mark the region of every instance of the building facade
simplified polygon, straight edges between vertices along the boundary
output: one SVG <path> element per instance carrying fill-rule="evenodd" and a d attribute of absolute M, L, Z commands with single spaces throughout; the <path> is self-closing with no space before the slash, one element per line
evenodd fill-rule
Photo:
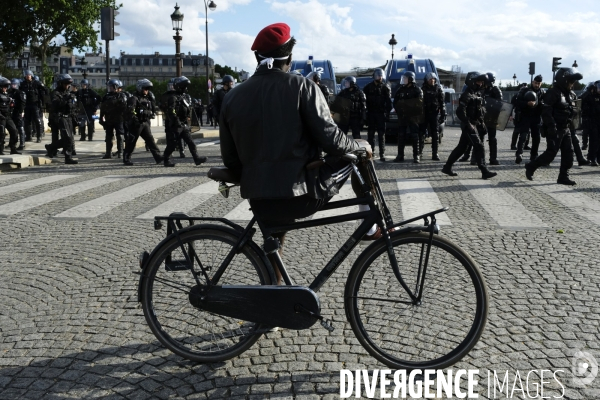
<path fill-rule="evenodd" d="M 121 53 L 119 77 L 125 86 L 135 84 L 138 79 L 154 79 L 158 81 L 166 81 L 176 76 L 176 56 L 173 54 L 166 54 L 162 55 L 155 51 L 154 55 L 134 54 L 129 54 Z M 181 74 L 189 78 L 194 77 L 206 77 L 206 57 L 200 54 L 196 55 L 189 53 L 186 55 L 182 54 L 183 67 Z M 214 61 L 208 57 L 209 76 L 214 75 Z"/>

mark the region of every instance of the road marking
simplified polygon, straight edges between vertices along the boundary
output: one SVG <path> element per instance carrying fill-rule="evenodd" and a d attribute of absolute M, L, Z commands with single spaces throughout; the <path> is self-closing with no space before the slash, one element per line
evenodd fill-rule
<path fill-rule="evenodd" d="M 214 145 L 220 144 L 220 142 L 219 140 L 215 140 L 217 141 L 205 142 L 195 145 L 198 147 L 204 147 Z"/>
<path fill-rule="evenodd" d="M 160 177 L 144 181 L 79 205 L 54 216 L 56 218 L 83 218 L 88 219 L 96 217 L 105 213 L 127 202 L 135 199 L 154 190 L 185 178 L 182 177 Z"/>
<path fill-rule="evenodd" d="M 9 180 L 26 176 L 25 174 L 1 174 L 0 177 L 0 182 L 6 181 Z M 0 194 L 2 194 L 1 192 Z"/>
<path fill-rule="evenodd" d="M 321 211 L 313 215 L 312 219 L 330 217 L 349 214 L 351 213 L 358 212 L 359 210 L 358 206 L 350 206 L 350 207 Z M 349 179 L 342 187 L 338 195 L 334 196 L 330 202 L 331 203 L 342 200 L 352 199 L 357 198 L 353 190 Z M 345 223 L 354 223 L 357 221 L 348 221 Z"/>
<path fill-rule="evenodd" d="M 80 175 L 74 175 L 63 174 L 59 175 L 52 175 L 45 177 L 9 185 L 0 189 L 0 195 L 3 195 L 29 189 L 46 184 L 52 183 L 67 179 L 78 177 Z"/>
<path fill-rule="evenodd" d="M 528 183 L 536 189 L 551 196 L 552 198 L 580 216 L 590 221 L 595 224 L 600 225 L 600 203 L 592 198 L 582 193 L 578 192 L 572 187 L 561 185 L 551 182 L 536 181 Z"/>
<path fill-rule="evenodd" d="M 501 188 L 494 186 L 490 182 L 482 180 L 460 180 L 460 182 L 495 221 L 501 227 L 507 229 L 520 229 L 551 228 L 538 217 L 538 216 L 526 209 L 524 205 L 517 200 L 507 192 Z"/>
<path fill-rule="evenodd" d="M 443 208 L 441 202 L 428 181 L 421 179 L 397 179 L 397 185 L 399 193 L 403 219 L 406 220 L 439 209 Z M 437 225 L 452 225 L 451 221 L 446 213 L 440 213 L 436 215 Z M 411 224 L 422 225 L 422 219 Z"/>
<path fill-rule="evenodd" d="M 174 212 L 180 212 L 185 213 L 195 208 L 205 202 L 218 193 L 218 182 L 214 181 L 210 181 L 202 184 L 165 202 L 158 206 L 136 217 L 138 219 L 154 219 L 155 216 L 167 216 Z"/>
<path fill-rule="evenodd" d="M 234 221 L 250 221 L 254 216 L 251 210 L 250 211 L 250 206 L 248 200 L 243 200 L 240 204 L 227 214 L 226 214 L 224 218 Z"/>
<path fill-rule="evenodd" d="M 55 189 L 6 204 L 0 206 L 0 215 L 8 216 L 40 206 L 51 202 L 72 196 L 79 193 L 123 179 L 123 177 L 113 176 L 105 176 Z"/>

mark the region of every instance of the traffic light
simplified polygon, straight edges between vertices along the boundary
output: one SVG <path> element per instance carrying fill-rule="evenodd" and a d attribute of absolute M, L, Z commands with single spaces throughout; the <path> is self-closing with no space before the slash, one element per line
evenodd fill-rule
<path fill-rule="evenodd" d="M 562 64 L 559 61 L 563 58 L 559 57 L 553 57 L 552 71 L 554 72 L 558 70 L 560 67 L 558 66 Z"/>
<path fill-rule="evenodd" d="M 115 21 L 115 17 L 120 13 L 111 7 L 102 7 L 101 10 L 101 40 L 114 40 L 114 36 L 120 36 L 119 33 L 114 32 L 114 25 L 121 25 Z"/>
<path fill-rule="evenodd" d="M 529 75 L 534 75 L 535 73 L 535 62 L 530 62 L 529 65 Z"/>

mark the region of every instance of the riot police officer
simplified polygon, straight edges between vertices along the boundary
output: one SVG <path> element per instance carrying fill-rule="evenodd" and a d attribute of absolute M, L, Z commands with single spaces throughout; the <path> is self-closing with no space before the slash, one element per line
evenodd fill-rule
<path fill-rule="evenodd" d="M 561 68 L 557 71 L 554 85 L 546 93 L 543 99 L 542 114 L 543 128 L 546 132 L 547 149 L 536 159 L 525 165 L 527 179 L 532 180 L 535 170 L 541 166 L 549 164 L 556 156 L 559 150 L 561 151 L 561 164 L 557 184 L 573 185 L 577 183 L 569 178 L 569 170 L 573 164 L 573 140 L 572 119 L 575 115 L 574 108 L 574 102 L 577 98 L 572 89 L 575 83 L 583 78 L 582 74 L 575 68 Z"/>
<path fill-rule="evenodd" d="M 104 128 L 106 133 L 105 137 L 106 147 L 106 151 L 103 159 L 112 159 L 113 136 L 116 136 L 117 142 L 117 155 L 120 159 L 123 149 L 123 140 L 124 132 L 123 121 L 124 113 L 127 107 L 127 96 L 122 91 L 122 81 L 115 79 L 110 79 L 107 83 L 107 93 L 102 99 L 100 110 L 100 123 Z"/>
<path fill-rule="evenodd" d="M 494 177 L 498 174 L 488 170 L 485 163 L 485 150 L 480 137 L 486 134 L 486 128 L 484 122 L 484 113 L 485 115 L 484 101 L 480 93 L 487 79 L 487 74 L 474 71 L 468 73 L 466 79 L 467 89 L 461 94 L 456 114 L 461 123 L 461 127 L 462 133 L 458 145 L 451 153 L 447 161 L 442 170 L 442 172 L 450 176 L 458 176 L 452 169 L 453 165 L 465 151 L 469 143 L 473 146 L 473 155 L 482 174 L 482 179 L 486 179 Z"/>
<path fill-rule="evenodd" d="M 52 142 L 45 146 L 49 156 L 54 157 L 61 146 L 64 150 L 65 156 L 65 164 L 77 164 L 79 161 L 72 159 L 72 146 L 74 131 L 73 121 L 77 105 L 77 100 L 70 90 L 70 86 L 74 80 L 67 74 L 62 74 L 58 76 L 56 81 L 57 85 L 56 89 L 51 94 L 51 107 L 49 117 L 50 124 L 52 131 Z"/>
<path fill-rule="evenodd" d="M 420 138 L 420 153 L 422 153 L 424 140 L 424 130 L 427 130 L 432 140 L 432 160 L 439 161 L 438 149 L 439 139 L 438 131 L 439 127 L 446 119 L 446 111 L 444 97 L 444 92 L 439 84 L 437 74 L 430 72 L 425 75 L 422 87 L 423 97 L 424 118 Z"/>
<path fill-rule="evenodd" d="M 225 75 L 222 80 L 222 88 L 216 91 L 213 101 L 213 118 L 215 119 L 215 123 L 219 122 L 220 111 L 224 97 L 234 86 L 235 82 L 234 78 L 230 75 Z"/>
<path fill-rule="evenodd" d="M 10 154 L 22 154 L 17 151 L 18 136 L 18 132 L 12 117 L 15 104 L 14 100 L 11 97 L 8 92 L 11 85 L 11 80 L 0 76 L 0 155 L 4 155 L 5 137 L 6 136 L 5 129 L 9 131 L 9 142 Z"/>
<path fill-rule="evenodd" d="M 31 130 L 32 123 L 35 130 L 34 134 L 40 144 L 43 131 L 42 124 L 40 117 L 40 113 L 46 92 L 42 84 L 38 81 L 33 79 L 34 76 L 32 70 L 26 70 L 24 73 L 24 79 L 20 85 L 20 90 L 24 92 L 26 96 L 26 103 L 24 111 L 24 121 L 26 137 L 26 141 L 30 141 L 34 139 Z"/>
<path fill-rule="evenodd" d="M 529 86 L 523 87 L 515 97 L 514 103 L 515 107 L 515 128 L 518 139 L 515 163 L 519 164 L 522 160 L 522 156 L 528 134 L 531 134 L 532 143 L 530 159 L 534 160 L 538 155 L 540 140 L 540 127 L 544 92 L 541 86 L 543 79 L 541 75 L 537 75 Z"/>
<path fill-rule="evenodd" d="M 383 79 L 384 73 L 381 68 L 376 68 L 373 73 L 373 81 L 366 85 L 363 91 L 366 98 L 366 102 L 368 125 L 368 142 L 375 153 L 374 141 L 375 135 L 376 130 L 378 134 L 379 153 L 381 161 L 385 161 L 385 142 L 386 120 L 392 108 L 391 101 L 391 92 L 390 88 Z"/>
<path fill-rule="evenodd" d="M 94 129 L 94 121 L 93 117 L 97 111 L 99 105 L 101 101 L 101 97 L 93 89 L 89 88 L 89 82 L 86 78 L 81 81 L 81 89 L 77 93 L 78 101 L 82 104 L 86 114 L 87 120 L 87 125 L 84 120 L 79 126 L 80 141 L 86 141 L 86 124 L 87 126 L 87 138 L 89 141 L 93 141 Z"/>
<path fill-rule="evenodd" d="M 589 148 L 587 156 L 591 166 L 598 166 L 600 145 L 600 80 L 594 82 L 582 96 L 582 117 L 585 131 L 589 139 Z"/>
<path fill-rule="evenodd" d="M 339 97 L 348 99 L 350 102 L 350 109 L 349 122 L 346 124 L 338 124 L 342 131 L 347 134 L 351 130 L 353 139 L 361 139 L 360 133 L 363 123 L 364 115 L 366 111 L 366 98 L 363 91 L 356 85 L 356 78 L 352 76 L 347 76 L 342 82 L 343 90 L 338 95 Z"/>
<path fill-rule="evenodd" d="M 489 165 L 498 165 L 500 164 L 497 159 L 497 143 L 496 132 L 497 134 L 496 123 L 486 123 L 486 128 L 488 136 L 489 150 Z M 483 95 L 484 99 L 488 97 L 502 102 L 502 93 L 499 87 L 495 85 L 496 78 L 494 72 L 487 72 L 487 78 Z"/>
<path fill-rule="evenodd" d="M 175 79 L 173 83 L 173 91 L 165 93 L 166 101 L 166 117 L 169 128 L 167 131 L 167 145 L 164 154 L 164 167 L 173 167 L 176 165 L 170 161 L 170 156 L 175 149 L 179 141 L 183 140 L 187 145 L 197 166 L 207 161 L 207 158 L 203 156 L 198 156 L 196 147 L 190 135 L 189 126 L 191 118 L 192 105 L 191 98 L 187 93 L 188 87 L 192 84 L 184 75 Z"/>
<path fill-rule="evenodd" d="M 26 137 L 24 127 L 23 114 L 26 100 L 26 96 L 23 92 L 19 90 L 20 83 L 19 79 L 15 78 L 11 80 L 11 87 L 8 91 L 9 95 L 14 101 L 14 105 L 12 114 L 12 118 L 14 122 L 18 132 L 19 140 L 19 146 L 17 150 L 25 150 L 25 139 Z"/>
<path fill-rule="evenodd" d="M 327 86 L 321 83 L 321 73 L 316 71 L 312 71 L 306 75 L 306 78 L 316 83 L 324 97 L 327 103 L 329 100 L 330 94 L 329 90 Z"/>
<path fill-rule="evenodd" d="M 131 156 L 135 148 L 137 141 L 140 136 L 144 139 L 146 146 L 152 154 L 157 164 L 163 161 L 162 157 L 150 129 L 150 120 L 155 118 L 154 96 L 150 95 L 150 89 L 154 85 L 147 79 L 142 79 L 137 81 L 136 86 L 136 92 L 128 99 L 127 103 L 126 122 L 128 126 L 125 137 L 125 149 L 123 155 L 123 159 L 124 165 L 132 166 Z"/>
<path fill-rule="evenodd" d="M 419 163 L 420 159 L 419 154 L 420 150 L 419 129 L 419 124 L 423 111 L 423 92 L 416 84 L 415 80 L 416 78 L 415 73 L 411 71 L 407 71 L 402 75 L 401 84 L 394 96 L 393 104 L 398 116 L 399 131 L 398 134 L 398 155 L 392 162 L 404 162 L 404 154 L 405 142 L 408 137 L 412 138 L 413 157 L 414 163 Z M 437 124 L 435 128 L 437 134 Z"/>

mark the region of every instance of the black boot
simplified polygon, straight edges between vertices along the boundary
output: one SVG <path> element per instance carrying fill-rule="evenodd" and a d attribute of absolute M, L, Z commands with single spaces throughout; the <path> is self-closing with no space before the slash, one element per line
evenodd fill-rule
<path fill-rule="evenodd" d="M 196 153 L 192 153 L 192 155 L 195 165 L 200 165 L 205 162 L 207 161 L 207 157 L 203 156 L 198 156 L 198 154 Z"/>
<path fill-rule="evenodd" d="M 516 164 L 520 164 L 522 161 L 522 154 L 520 153 L 516 153 L 516 157 L 515 162 Z"/>
<path fill-rule="evenodd" d="M 85 134 L 81 134 L 80 141 L 84 141 L 86 140 L 86 136 Z"/>
<path fill-rule="evenodd" d="M 78 164 L 78 161 L 73 159 L 71 156 L 67 155 L 66 157 L 65 155 L 65 164 Z"/>
<path fill-rule="evenodd" d="M 169 158 L 165 158 L 164 161 L 164 166 L 167 167 L 174 167 L 175 165 L 175 164 L 171 162 Z"/>
<path fill-rule="evenodd" d="M 11 154 L 15 154 L 19 155 L 23 153 L 18 152 L 15 146 L 13 145 L 14 146 L 10 147 L 10 154 L 13 155 Z"/>
<path fill-rule="evenodd" d="M 432 160 L 435 161 L 440 161 L 439 155 L 436 153 L 435 152 L 432 156 Z"/>
<path fill-rule="evenodd" d="M 441 171 L 442 172 L 450 176 L 457 176 L 458 174 L 452 170 L 452 167 L 445 164 Z"/>
<path fill-rule="evenodd" d="M 101 158 L 104 159 L 111 159 L 112 157 L 112 141 L 106 143 L 106 150 L 105 155 Z"/>
<path fill-rule="evenodd" d="M 485 167 L 484 166 L 481 170 L 482 174 L 482 179 L 489 179 L 494 177 L 498 174 L 496 172 L 492 172 L 490 171 Z"/>
<path fill-rule="evenodd" d="M 511 145 L 510 149 L 513 150 L 517 150 L 517 142 L 519 134 L 518 132 L 514 131 L 513 132 L 511 141 Z"/>
<path fill-rule="evenodd" d="M 413 158 L 413 162 L 418 164 L 419 162 L 420 164 L 420 156 L 418 155 L 414 155 Z"/>
<path fill-rule="evenodd" d="M 54 156 L 53 151 L 51 149 L 49 144 L 46 144 L 45 146 L 46 152 L 45 156 L 51 158 L 55 157 Z"/>
<path fill-rule="evenodd" d="M 557 184 L 572 186 L 576 185 L 576 182 L 570 179 L 569 176 L 568 171 L 566 172 L 561 172 L 558 177 L 557 182 Z"/>
<path fill-rule="evenodd" d="M 380 160 L 381 162 L 385 162 L 386 161 L 384 153 L 380 153 Z"/>
<path fill-rule="evenodd" d="M 525 174 L 527 179 L 531 181 L 533 180 L 533 176 L 535 172 L 536 168 L 532 163 L 529 163 L 525 164 Z"/>
<path fill-rule="evenodd" d="M 160 164 L 161 162 L 165 161 L 166 158 L 162 156 L 158 150 L 153 150 L 155 151 L 151 151 L 152 154 L 155 160 L 156 164 Z"/>
<path fill-rule="evenodd" d="M 133 162 L 132 164 L 130 157 L 131 159 L 131 154 L 129 153 L 124 153 L 123 155 L 123 159 L 124 165 L 129 166 L 133 166 Z"/>
<path fill-rule="evenodd" d="M 461 162 L 465 162 L 469 161 L 470 157 L 470 154 L 466 153 L 468 154 L 463 155 L 463 157 L 462 157 L 457 161 Z"/>

